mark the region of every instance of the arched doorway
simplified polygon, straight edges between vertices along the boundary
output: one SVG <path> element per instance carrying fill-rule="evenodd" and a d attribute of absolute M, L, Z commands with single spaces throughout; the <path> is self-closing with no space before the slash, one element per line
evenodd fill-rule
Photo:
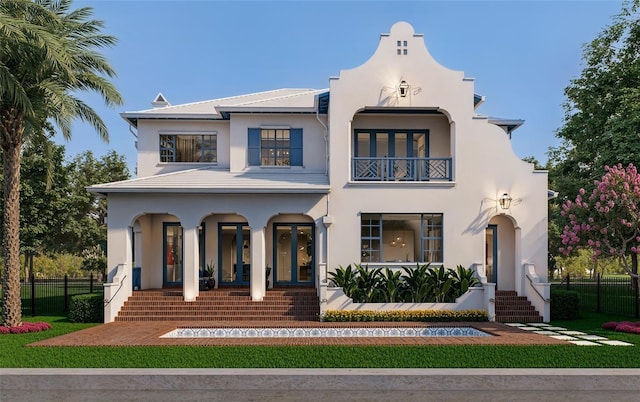
<path fill-rule="evenodd" d="M 515 290 L 516 253 L 515 234 L 515 228 L 512 220 L 503 215 L 493 216 L 485 230 L 485 262 L 487 281 L 496 284 L 496 289 L 503 290 Z"/>
<path fill-rule="evenodd" d="M 281 215 L 271 220 L 270 225 L 272 226 L 273 280 L 275 286 L 291 286 L 310 285 L 314 284 L 316 268 L 315 247 L 315 223 L 309 216 L 292 214 L 290 215 Z"/>

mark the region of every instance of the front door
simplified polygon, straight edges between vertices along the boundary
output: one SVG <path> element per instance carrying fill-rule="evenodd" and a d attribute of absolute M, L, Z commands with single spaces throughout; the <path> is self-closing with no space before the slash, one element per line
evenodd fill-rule
<path fill-rule="evenodd" d="M 485 248 L 485 262 L 487 281 L 489 283 L 493 283 L 497 284 L 498 274 L 498 240 L 497 225 L 487 225 L 485 238 L 486 243 Z"/>
<path fill-rule="evenodd" d="M 178 286 L 182 285 L 183 279 L 183 235 L 182 228 L 178 222 L 165 222 L 163 225 L 163 286 Z"/>
<path fill-rule="evenodd" d="M 276 285 L 290 285 L 313 284 L 315 272 L 314 224 L 288 224 L 274 224 L 274 281 Z"/>
<path fill-rule="evenodd" d="M 218 232 L 219 258 L 218 264 L 219 268 L 219 281 L 220 285 L 248 285 L 250 281 L 251 258 L 250 247 L 250 228 L 244 223 L 220 223 Z"/>

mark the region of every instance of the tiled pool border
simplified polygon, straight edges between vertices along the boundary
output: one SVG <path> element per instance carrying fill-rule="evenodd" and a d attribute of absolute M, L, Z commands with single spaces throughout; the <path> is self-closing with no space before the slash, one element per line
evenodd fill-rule
<path fill-rule="evenodd" d="M 471 327 L 342 327 L 278 328 L 193 328 L 178 328 L 160 336 L 162 338 L 401 338 L 424 337 L 485 337 L 493 335 Z"/>

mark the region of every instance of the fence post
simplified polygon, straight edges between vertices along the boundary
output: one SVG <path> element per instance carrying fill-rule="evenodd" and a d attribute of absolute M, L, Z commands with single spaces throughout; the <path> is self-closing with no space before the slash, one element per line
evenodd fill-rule
<path fill-rule="evenodd" d="M 69 275 L 65 274 L 64 279 L 64 311 L 67 312 L 68 310 L 68 276 Z"/>
<path fill-rule="evenodd" d="M 31 312 L 32 316 L 36 316 L 35 303 L 35 278 L 32 270 L 30 274 L 31 290 Z"/>
<path fill-rule="evenodd" d="M 94 278 L 93 276 L 93 272 L 91 272 L 90 275 L 90 293 L 93 293 L 93 282 Z"/>
<path fill-rule="evenodd" d="M 566 288 L 568 290 L 570 290 L 570 275 L 571 274 L 567 273 Z"/>
<path fill-rule="evenodd" d="M 634 285 L 635 291 L 635 318 L 640 318 L 640 292 L 639 287 L 640 283 L 639 279 L 636 277 L 633 279 L 635 283 L 635 287 Z"/>
<path fill-rule="evenodd" d="M 599 314 L 601 311 L 601 283 L 600 278 L 601 280 L 601 275 L 598 271 L 597 275 L 596 280 L 596 285 L 597 295 L 596 293 L 597 299 L 596 310 Z"/>

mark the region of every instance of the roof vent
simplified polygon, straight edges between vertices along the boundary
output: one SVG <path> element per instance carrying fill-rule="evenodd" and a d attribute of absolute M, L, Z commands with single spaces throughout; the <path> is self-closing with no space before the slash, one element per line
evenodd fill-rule
<path fill-rule="evenodd" d="M 170 104 L 166 99 L 162 93 L 158 93 L 158 94 L 152 102 L 152 106 L 155 108 L 161 108 L 165 107 L 170 106 Z"/>

